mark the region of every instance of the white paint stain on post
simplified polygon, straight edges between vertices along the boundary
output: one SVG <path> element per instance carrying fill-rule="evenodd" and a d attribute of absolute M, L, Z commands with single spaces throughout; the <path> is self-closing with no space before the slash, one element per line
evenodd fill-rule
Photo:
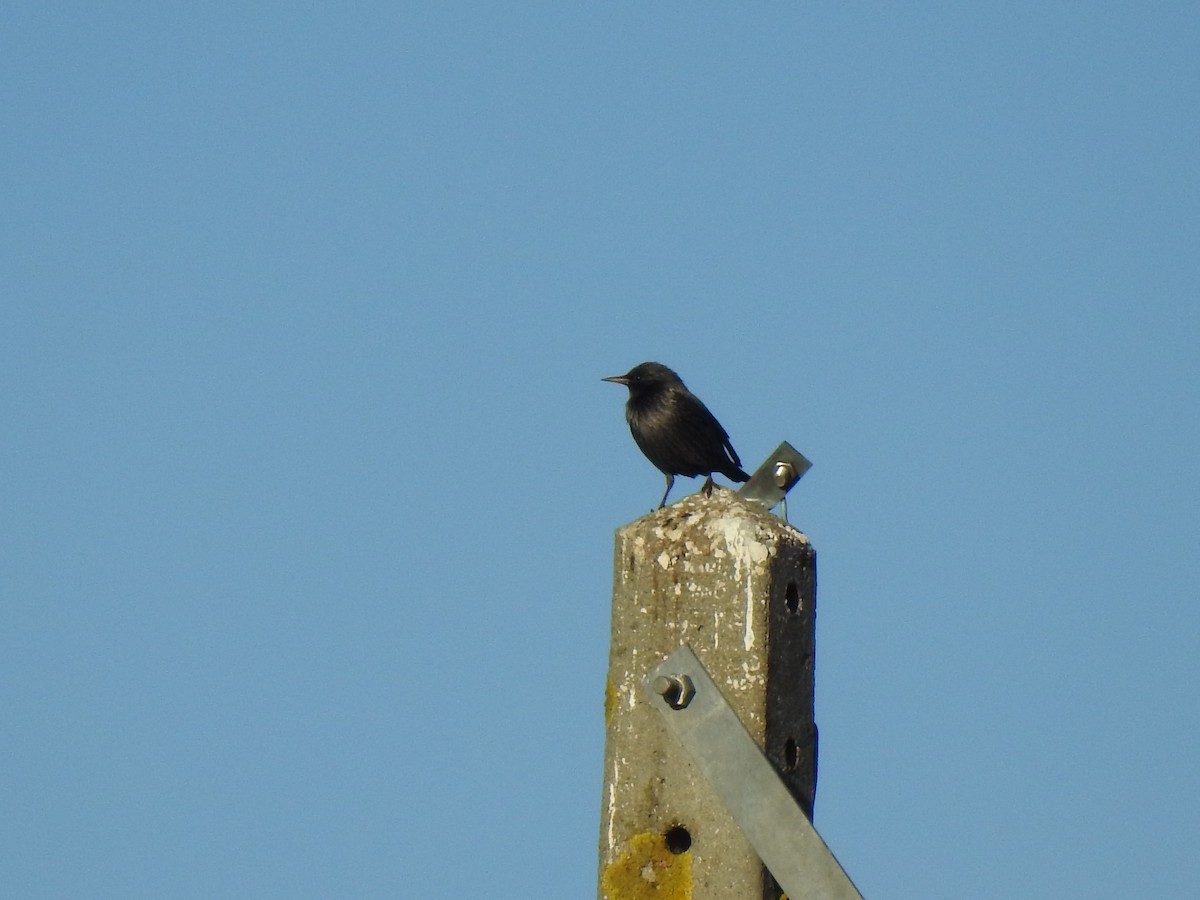
<path fill-rule="evenodd" d="M 753 587 L 753 582 L 751 578 L 747 578 L 745 584 L 745 597 L 746 603 L 744 615 L 745 623 L 745 627 L 743 639 L 743 644 L 746 651 L 750 651 L 754 647 L 755 639 L 753 627 L 753 604 L 754 600 Z"/>

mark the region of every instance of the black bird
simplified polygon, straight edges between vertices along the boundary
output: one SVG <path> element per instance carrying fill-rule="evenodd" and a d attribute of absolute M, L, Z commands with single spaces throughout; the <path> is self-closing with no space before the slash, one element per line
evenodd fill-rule
<path fill-rule="evenodd" d="M 636 366 L 624 375 L 608 377 L 601 380 L 627 385 L 630 393 L 626 408 L 626 416 L 633 438 L 646 457 L 666 476 L 666 489 L 658 508 L 663 508 L 676 475 L 693 476 L 706 475 L 704 492 L 711 497 L 713 472 L 719 472 L 734 482 L 746 482 L 750 476 L 740 468 L 741 464 L 725 430 L 700 400 L 689 391 L 675 372 L 657 362 L 646 362 Z"/>

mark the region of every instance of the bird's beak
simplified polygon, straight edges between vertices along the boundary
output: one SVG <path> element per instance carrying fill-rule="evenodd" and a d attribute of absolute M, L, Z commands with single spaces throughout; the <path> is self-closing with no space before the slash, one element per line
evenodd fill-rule
<path fill-rule="evenodd" d="M 625 376 L 613 376 L 600 379 L 603 381 L 615 383 L 628 386 L 629 382 L 628 378 Z"/>

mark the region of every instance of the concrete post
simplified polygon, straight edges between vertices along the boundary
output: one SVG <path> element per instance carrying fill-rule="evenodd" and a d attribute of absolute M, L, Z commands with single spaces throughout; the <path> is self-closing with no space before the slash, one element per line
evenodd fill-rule
<path fill-rule="evenodd" d="M 642 680 L 647 672 L 683 644 L 689 644 L 810 818 L 816 781 L 817 732 L 813 716 L 813 673 L 815 609 L 815 554 L 806 536 L 756 504 L 719 488 L 709 499 L 698 493 L 620 528 L 616 535 L 610 666 L 606 695 L 606 744 L 600 844 L 600 900 L 779 900 L 781 893 L 725 809 L 648 702 Z"/>

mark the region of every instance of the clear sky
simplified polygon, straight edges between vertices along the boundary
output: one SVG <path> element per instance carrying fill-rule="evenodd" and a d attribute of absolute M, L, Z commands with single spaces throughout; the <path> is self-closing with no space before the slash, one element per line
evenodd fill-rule
<path fill-rule="evenodd" d="M 819 552 L 817 700 L 822 739 L 816 825 L 869 898 L 1186 898 L 1200 882 L 1200 577 L 1197 548 L 1200 353 L 1200 7 L 1195 2 L 847 4 L 13 3 L 0 10 L 0 297 L 0 799 L 0 890 L 18 898 L 410 897 L 575 898 L 595 895 L 613 530 L 656 504 L 663 480 L 632 444 L 621 413 L 625 390 L 598 380 L 651 358 L 675 367 L 722 421 L 751 469 L 785 438 L 814 461 L 790 509 Z"/>

